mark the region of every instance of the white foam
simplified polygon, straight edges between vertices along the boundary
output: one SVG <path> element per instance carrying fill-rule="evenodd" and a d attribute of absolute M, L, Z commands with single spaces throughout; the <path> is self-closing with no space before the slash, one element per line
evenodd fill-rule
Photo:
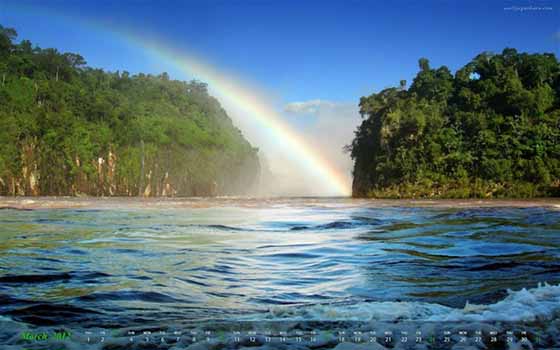
<path fill-rule="evenodd" d="M 508 296 L 497 303 L 486 305 L 480 305 L 467 303 L 464 308 L 453 308 L 437 304 L 418 302 L 368 302 L 348 303 L 294 307 L 278 307 L 271 309 L 265 317 L 268 320 L 296 320 L 307 321 L 311 320 L 322 321 L 338 321 L 342 320 L 357 321 L 393 321 L 397 320 L 408 321 L 479 321 L 510 321 L 514 322 L 527 321 L 534 321 L 538 319 L 551 319 L 560 315 L 560 285 L 554 286 L 545 284 L 532 289 L 524 289 L 517 291 L 508 291 Z"/>
<path fill-rule="evenodd" d="M 560 286 L 549 285 L 545 283 L 544 285 L 539 284 L 537 288 L 514 291 L 508 290 L 508 296 L 495 304 L 474 306 L 467 304 L 464 309 L 453 309 L 448 315 L 434 315 L 429 320 L 442 321 L 534 321 L 538 319 L 551 319 L 560 315 Z"/>

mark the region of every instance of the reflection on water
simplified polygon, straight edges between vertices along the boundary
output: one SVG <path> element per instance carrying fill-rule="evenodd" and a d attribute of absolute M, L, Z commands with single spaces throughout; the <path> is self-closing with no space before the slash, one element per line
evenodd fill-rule
<path fill-rule="evenodd" d="M 536 286 L 538 282 L 560 283 L 560 211 L 544 208 L 510 208 L 378 207 L 374 204 L 354 205 L 351 201 L 335 199 L 313 203 L 294 199 L 249 206 L 231 200 L 226 206 L 140 208 L 125 206 L 101 209 L 47 209 L 29 210 L 4 209 L 0 211 L 0 312 L 17 319 L 40 324 L 77 322 L 90 323 L 159 321 L 181 319 L 231 319 L 268 312 L 273 307 L 295 308 L 339 303 L 350 305 L 367 302 L 422 302 L 462 308 L 467 301 L 478 304 L 491 304 L 503 299 L 508 290 Z"/>

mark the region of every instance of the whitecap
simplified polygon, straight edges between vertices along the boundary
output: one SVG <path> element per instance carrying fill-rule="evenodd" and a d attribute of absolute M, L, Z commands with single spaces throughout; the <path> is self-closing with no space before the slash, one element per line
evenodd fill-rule
<path fill-rule="evenodd" d="M 464 308 L 454 308 L 438 304 L 422 302 L 373 302 L 367 301 L 310 305 L 294 307 L 279 306 L 269 309 L 268 313 L 249 315 L 247 319 L 314 321 L 431 321 L 439 322 L 464 321 L 488 322 L 492 321 L 519 322 L 551 319 L 560 316 L 560 285 L 549 285 L 545 283 L 535 288 L 529 289 L 524 288 L 517 291 L 508 291 L 507 297 L 493 304 L 472 304 L 467 302 Z"/>

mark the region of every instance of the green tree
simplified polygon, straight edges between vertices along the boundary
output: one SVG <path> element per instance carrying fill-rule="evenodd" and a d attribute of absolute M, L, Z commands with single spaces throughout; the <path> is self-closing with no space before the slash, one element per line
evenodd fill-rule
<path fill-rule="evenodd" d="M 353 196 L 398 197 L 515 197 L 560 195 L 560 135 L 560 66 L 554 54 L 533 54 L 519 53 L 514 49 L 505 48 L 501 54 L 482 52 L 453 75 L 447 67 L 431 68 L 427 59 L 419 59 L 419 71 L 406 91 L 402 80 L 399 89 L 390 88 L 360 99 L 360 111 L 364 119 L 351 145 L 347 147 L 354 161 Z"/>
<path fill-rule="evenodd" d="M 0 143 L 0 194 L 51 195 L 170 195 L 185 196 L 247 193 L 260 171 L 257 152 L 234 125 L 217 100 L 208 94 L 207 84 L 198 81 L 186 82 L 172 80 L 166 72 L 156 76 L 105 71 L 88 67 L 83 57 L 73 53 L 61 53 L 54 49 L 42 49 L 25 40 L 14 44 L 15 30 L 0 27 Z"/>

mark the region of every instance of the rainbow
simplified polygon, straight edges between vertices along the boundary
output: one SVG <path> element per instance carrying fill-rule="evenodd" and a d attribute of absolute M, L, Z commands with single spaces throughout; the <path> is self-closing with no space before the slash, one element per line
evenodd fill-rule
<path fill-rule="evenodd" d="M 190 55 L 177 51 L 170 47 L 164 46 L 155 41 L 140 40 L 135 36 L 128 34 L 127 38 L 158 57 L 174 66 L 186 74 L 198 76 L 209 85 L 220 100 L 229 105 L 234 105 L 253 121 L 259 124 L 264 131 L 280 145 L 299 164 L 310 174 L 323 181 L 325 192 L 338 195 L 348 195 L 350 192 L 346 177 L 336 169 L 319 153 L 305 142 L 304 138 L 283 121 L 281 117 L 254 92 L 229 76 L 204 63 Z"/>
<path fill-rule="evenodd" d="M 68 21 L 86 26 L 100 32 L 104 35 L 108 34 L 114 36 L 128 44 L 143 51 L 189 76 L 195 76 L 208 84 L 210 90 L 220 101 L 241 111 L 244 118 L 251 118 L 251 123 L 257 123 L 259 127 L 271 141 L 300 166 L 311 176 L 321 182 L 321 187 L 325 194 L 343 196 L 349 195 L 351 191 L 346 174 L 336 168 L 319 152 L 307 143 L 305 139 L 286 123 L 279 114 L 260 97 L 258 93 L 231 76 L 222 72 L 192 55 L 177 49 L 158 38 L 151 37 L 118 27 L 112 24 L 98 22 L 57 13 L 54 15 Z M 41 13 L 45 15 L 45 9 L 40 9 Z M 50 10 L 46 12 L 51 16 Z"/>

